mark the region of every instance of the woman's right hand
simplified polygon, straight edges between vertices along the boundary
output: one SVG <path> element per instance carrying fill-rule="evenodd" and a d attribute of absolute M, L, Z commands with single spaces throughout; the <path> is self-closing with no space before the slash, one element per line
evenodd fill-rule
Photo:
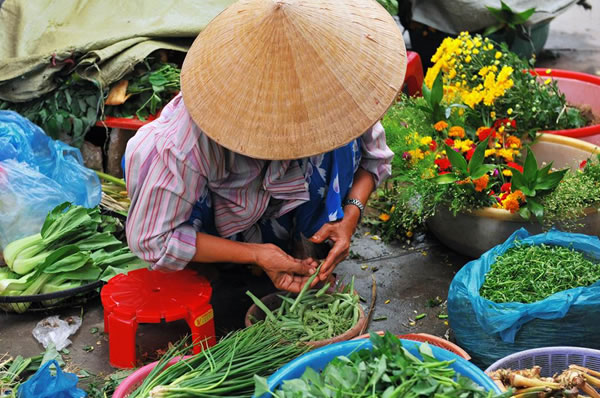
<path fill-rule="evenodd" d="M 255 252 L 255 264 L 263 269 L 273 282 L 277 289 L 298 293 L 309 279 L 310 275 L 314 274 L 318 265 L 316 261 L 311 258 L 300 260 L 289 255 L 275 245 L 271 244 L 257 244 Z M 311 287 L 314 287 L 319 282 L 319 278 L 315 278 Z"/>

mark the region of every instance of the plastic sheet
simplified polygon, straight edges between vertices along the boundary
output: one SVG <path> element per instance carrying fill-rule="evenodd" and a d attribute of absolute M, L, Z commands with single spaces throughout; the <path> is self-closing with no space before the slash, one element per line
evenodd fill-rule
<path fill-rule="evenodd" d="M 559 292 L 535 303 L 495 303 L 480 296 L 479 291 L 485 280 L 485 276 L 497 257 L 513 247 L 516 240 L 524 244 L 543 244 L 566 246 L 584 252 L 591 258 L 600 259 L 600 240 L 595 236 L 567 233 L 554 230 L 543 234 L 530 236 L 525 229 L 519 229 L 503 244 L 497 246 L 485 253 L 478 259 L 470 262 L 457 273 L 451 284 L 448 297 L 448 312 L 451 326 L 454 331 L 458 345 L 465 349 L 472 357 L 475 364 L 486 367 L 501 358 L 515 352 L 533 348 L 551 346 L 576 346 L 600 349 L 600 336 L 597 332 L 597 326 L 600 322 L 600 282 L 588 287 L 580 287 Z"/>
<path fill-rule="evenodd" d="M 0 248 L 14 240 L 39 232 L 47 212 L 59 204 L 67 201 L 87 207 L 97 206 L 101 198 L 101 184 L 95 172 L 85 167 L 80 151 L 60 141 L 55 141 L 48 137 L 39 127 L 12 111 L 0 111 Z"/>
<path fill-rule="evenodd" d="M 72 343 L 71 342 L 68 337 L 77 332 L 82 323 L 81 318 L 74 316 L 70 317 L 66 320 L 62 320 L 57 316 L 51 316 L 40 321 L 33 330 L 32 333 L 36 340 L 42 344 L 47 349 L 51 344 L 55 346 L 56 350 L 60 351 Z"/>
<path fill-rule="evenodd" d="M 86 393 L 77 387 L 78 377 L 72 373 L 63 372 L 56 360 L 51 360 L 42 365 L 37 372 L 18 388 L 18 398 L 76 398 L 85 397 Z M 55 370 L 55 375 L 51 374 L 53 369 Z"/>

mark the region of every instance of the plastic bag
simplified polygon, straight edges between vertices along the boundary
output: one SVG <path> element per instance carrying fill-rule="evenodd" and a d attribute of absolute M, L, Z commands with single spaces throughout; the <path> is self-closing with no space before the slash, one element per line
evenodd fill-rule
<path fill-rule="evenodd" d="M 63 372 L 56 360 L 52 360 L 43 364 L 34 375 L 33 375 L 24 383 L 18 387 L 18 398 L 78 398 L 87 396 L 85 392 L 77 387 L 78 377 L 72 373 Z M 53 377 L 50 366 L 53 366 L 56 372 Z"/>
<path fill-rule="evenodd" d="M 48 212 L 57 205 L 67 201 L 87 207 L 97 206 L 100 202 L 102 193 L 99 179 L 95 172 L 85 167 L 79 150 L 59 141 L 55 141 L 45 135 L 39 127 L 12 111 L 0 111 L 0 248 L 14 240 L 39 232 L 43 221 L 38 214 Z"/>
<path fill-rule="evenodd" d="M 71 341 L 68 337 L 77 332 L 82 323 L 81 317 L 73 316 L 66 319 L 68 320 L 62 320 L 57 316 L 51 316 L 40 321 L 32 331 L 34 338 L 46 348 L 51 344 L 55 346 L 56 350 L 60 351 L 70 345 Z"/>
<path fill-rule="evenodd" d="M 483 367 L 487 367 L 497 360 L 515 352 L 533 348 L 549 346 L 577 346 L 600 349 L 600 337 L 597 327 L 600 322 L 600 282 L 588 287 L 581 287 L 559 292 L 540 301 L 528 304 L 516 303 L 495 303 L 481 297 L 479 291 L 485 280 L 485 276 L 497 257 L 513 247 L 516 239 L 524 244 L 545 244 L 571 247 L 582 252 L 594 259 L 600 258 L 600 240 L 594 236 L 561 232 L 553 230 L 543 234 L 531 236 L 522 228 L 510 236 L 508 240 L 485 253 L 478 259 L 470 262 L 458 272 L 451 283 L 448 298 L 448 316 L 458 344 L 470 354 L 474 363 Z"/>

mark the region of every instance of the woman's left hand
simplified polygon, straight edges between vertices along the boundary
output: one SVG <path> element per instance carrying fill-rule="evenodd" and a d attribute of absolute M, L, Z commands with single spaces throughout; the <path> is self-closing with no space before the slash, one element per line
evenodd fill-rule
<path fill-rule="evenodd" d="M 321 243 L 328 239 L 334 242 L 334 245 L 329 252 L 321 267 L 318 278 L 321 282 L 327 280 L 337 265 L 347 257 L 349 253 L 351 238 L 356 228 L 360 214 L 356 207 L 350 206 L 344 210 L 345 214 L 343 219 L 338 221 L 324 224 L 309 240 L 314 243 Z"/>

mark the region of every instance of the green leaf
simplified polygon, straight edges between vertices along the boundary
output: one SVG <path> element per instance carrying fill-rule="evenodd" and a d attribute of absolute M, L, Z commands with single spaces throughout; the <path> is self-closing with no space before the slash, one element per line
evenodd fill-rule
<path fill-rule="evenodd" d="M 544 176 L 542 181 L 537 182 L 536 187 L 537 190 L 551 190 L 555 188 L 560 182 L 564 177 L 568 169 L 561 170 L 551 173 Z"/>
<path fill-rule="evenodd" d="M 445 174 L 439 175 L 430 179 L 431 181 L 436 183 L 439 184 L 447 184 L 455 182 L 459 179 L 455 174 L 452 173 L 449 173 Z"/>
<path fill-rule="evenodd" d="M 431 93 L 431 89 L 427 86 L 425 82 L 423 82 L 422 87 L 422 94 L 425 100 L 428 104 L 430 103 Z M 429 111 L 427 108 L 426 111 Z"/>
<path fill-rule="evenodd" d="M 533 152 L 529 147 L 526 158 L 523 168 L 524 168 L 523 175 L 526 185 L 533 189 L 534 187 L 537 176 L 537 161 Z"/>
<path fill-rule="evenodd" d="M 254 377 L 255 391 L 254 395 L 257 396 L 261 396 L 268 393 L 270 394 L 270 389 L 268 386 L 267 379 L 263 377 L 259 376 L 255 374 Z"/>
<path fill-rule="evenodd" d="M 43 225 L 41 231 L 42 236 L 46 234 L 48 229 L 62 214 L 65 210 L 71 206 L 71 203 L 65 202 L 52 209 L 47 215 Z"/>
<path fill-rule="evenodd" d="M 543 217 L 544 211 L 544 210 L 543 206 L 534 199 L 532 198 L 527 198 L 527 208 L 531 211 L 538 221 L 539 222 L 541 222 Z"/>
<path fill-rule="evenodd" d="M 504 26 L 502 24 L 498 24 L 496 25 L 490 26 L 486 28 L 483 34 L 485 36 L 489 36 L 501 30 Z"/>
<path fill-rule="evenodd" d="M 519 211 L 520 216 L 526 220 L 529 220 L 531 216 L 531 214 L 530 210 L 526 207 L 521 207 Z"/>
<path fill-rule="evenodd" d="M 485 152 L 486 148 L 488 147 L 489 137 L 477 145 L 475 150 L 468 164 L 468 169 L 471 174 L 474 170 L 479 168 L 483 164 Z M 471 175 L 474 179 L 479 177 L 474 177 Z"/>
<path fill-rule="evenodd" d="M 122 242 L 115 238 L 113 234 L 109 232 L 105 232 L 101 233 L 96 233 L 87 238 L 77 242 L 76 243 L 80 250 L 85 251 L 94 251 L 105 248 L 115 247 L 119 247 L 124 246 Z"/>
<path fill-rule="evenodd" d="M 76 137 L 80 137 L 83 133 L 83 122 L 81 119 L 73 117 L 73 136 Z"/>
<path fill-rule="evenodd" d="M 471 170 L 470 175 L 470 177 L 474 180 L 480 178 L 484 175 L 491 171 L 492 171 L 498 167 L 495 165 L 489 164 L 485 164 L 480 166 L 474 170 Z"/>
<path fill-rule="evenodd" d="M 450 147 L 446 144 L 444 144 L 447 156 L 451 163 L 453 168 L 465 174 L 467 173 L 467 162 L 465 158 L 460 154 L 455 151 Z"/>
<path fill-rule="evenodd" d="M 53 274 L 74 271 L 82 267 L 89 261 L 90 257 L 90 253 L 78 251 L 78 252 L 71 254 L 60 259 L 52 263 L 53 264 L 48 264 L 43 267 L 45 273 Z"/>
<path fill-rule="evenodd" d="M 533 7 L 520 13 L 516 13 L 514 18 L 513 21 L 517 24 L 523 24 L 535 13 L 536 9 L 537 8 Z"/>
<path fill-rule="evenodd" d="M 514 192 L 514 190 L 516 190 L 524 188 L 528 188 L 525 180 L 522 173 L 518 170 L 510 167 L 508 167 L 512 172 L 511 184 Z"/>
<path fill-rule="evenodd" d="M 436 105 L 440 104 L 441 101 L 443 97 L 443 85 L 442 74 L 443 73 L 439 72 L 434 82 L 432 87 L 430 101 L 429 101 L 433 108 Z"/>

